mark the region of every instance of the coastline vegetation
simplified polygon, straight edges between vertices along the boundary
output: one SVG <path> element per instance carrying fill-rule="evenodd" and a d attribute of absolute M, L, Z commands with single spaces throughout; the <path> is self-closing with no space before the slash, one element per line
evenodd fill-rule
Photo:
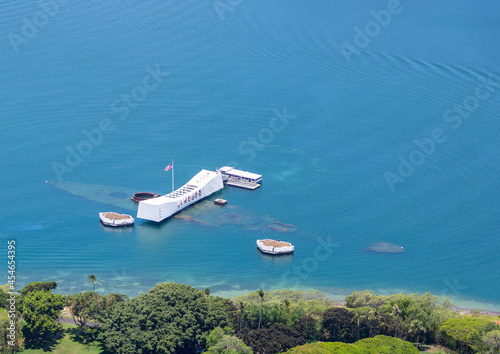
<path fill-rule="evenodd" d="M 369 291 L 357 291 L 347 296 L 344 304 L 330 300 L 320 291 L 303 291 L 281 290 L 266 292 L 260 290 L 230 299 L 211 295 L 209 289 L 200 290 L 185 284 L 171 283 L 158 284 L 146 293 L 130 298 L 120 294 L 101 295 L 95 291 L 96 279 L 94 275 L 92 291 L 64 296 L 52 293 L 57 286 L 56 282 L 39 282 L 28 284 L 16 297 L 17 310 L 16 325 L 11 332 L 7 311 L 9 304 L 6 292 L 0 289 L 0 347 L 2 353 L 22 352 L 27 353 L 55 352 L 124 353 L 262 353 L 418 353 L 433 345 L 440 345 L 455 353 L 500 353 L 500 318 L 476 314 L 462 315 L 454 311 L 450 300 L 429 294 L 396 294 L 388 296 L 376 295 Z M 14 333 L 15 345 L 9 344 Z M 66 316 L 62 316 L 63 307 Z"/>

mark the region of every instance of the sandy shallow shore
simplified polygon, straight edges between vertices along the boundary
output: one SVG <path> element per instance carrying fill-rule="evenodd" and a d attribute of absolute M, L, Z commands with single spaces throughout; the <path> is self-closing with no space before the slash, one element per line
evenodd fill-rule
<path fill-rule="evenodd" d="M 478 309 L 466 308 L 461 308 L 455 307 L 452 309 L 462 315 L 470 314 L 474 314 Z M 481 315 L 494 316 L 500 316 L 500 312 L 496 311 L 484 310 L 479 310 L 479 314 Z"/>

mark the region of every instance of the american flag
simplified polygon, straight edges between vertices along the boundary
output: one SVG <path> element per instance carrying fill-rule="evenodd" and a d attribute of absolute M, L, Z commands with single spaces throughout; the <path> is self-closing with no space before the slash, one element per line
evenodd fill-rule
<path fill-rule="evenodd" d="M 170 164 L 165 167 L 165 171 L 168 171 L 173 168 L 173 162 L 170 163 Z"/>

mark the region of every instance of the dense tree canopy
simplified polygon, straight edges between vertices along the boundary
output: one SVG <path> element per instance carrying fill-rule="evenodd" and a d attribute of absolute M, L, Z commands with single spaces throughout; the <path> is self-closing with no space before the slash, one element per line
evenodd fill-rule
<path fill-rule="evenodd" d="M 86 292 L 68 296 L 65 302 L 82 330 L 89 319 L 99 323 L 96 329 L 80 331 L 92 342 L 96 334 L 108 351 L 115 353 L 198 353 L 203 351 L 214 354 L 263 354 L 289 351 L 293 353 L 418 353 L 411 342 L 439 343 L 460 353 L 498 353 L 500 349 L 500 327 L 491 316 L 480 316 L 479 310 L 472 316 L 463 316 L 451 311 L 449 300 L 426 294 L 399 294 L 388 296 L 375 295 L 369 291 L 355 292 L 346 298 L 347 307 L 340 306 L 318 291 L 297 291 L 283 290 L 267 292 L 258 291 L 230 300 L 212 296 L 209 289 L 201 290 L 183 284 L 163 283 L 153 288 L 147 293 L 130 299 L 120 294 L 101 295 L 94 292 Z M 56 321 L 64 304 L 62 296 L 52 294 L 51 288 L 56 286 L 56 282 L 36 282 L 24 287 L 24 295 L 19 296 L 19 309 L 24 320 L 16 323 L 17 348 L 21 347 L 24 335 L 28 348 L 51 348 L 61 331 L 61 326 Z M 4 350 L 8 333 L 0 330 L 0 350 Z M 0 292 L 0 304 L 6 300 L 4 293 Z M 324 341 L 305 345 L 306 341 Z"/>
<path fill-rule="evenodd" d="M 500 330 L 496 329 L 498 330 L 493 330 L 488 332 L 484 335 L 483 335 L 481 339 L 480 350 L 484 353 L 491 354 L 496 353 L 500 353 Z"/>
<path fill-rule="evenodd" d="M 235 336 L 228 335 L 221 327 L 217 327 L 210 333 L 207 339 L 207 354 L 253 354 L 252 349 L 247 346 L 239 339 Z"/>
<path fill-rule="evenodd" d="M 97 293 L 93 292 L 86 292 L 82 293 L 78 293 L 68 298 L 70 311 L 74 319 L 76 324 L 82 328 L 86 325 L 89 320 L 93 319 L 97 319 L 98 316 L 103 309 L 105 304 L 105 299 Z"/>
<path fill-rule="evenodd" d="M 471 352 L 475 349 L 480 349 L 483 345 L 483 339 L 485 334 L 500 329 L 500 326 L 489 320 L 475 317 L 460 317 L 458 318 L 453 318 L 447 321 L 440 327 L 439 332 L 440 337 L 439 339 L 440 343 L 448 347 L 448 348 L 456 350 L 462 353 L 466 353 Z"/>
<path fill-rule="evenodd" d="M 417 348 L 410 343 L 397 338 L 381 335 L 379 335 L 372 338 L 368 338 L 360 340 L 352 344 L 348 344 L 339 342 L 317 343 L 297 347 L 288 351 L 288 353 L 299 354 L 324 354 L 328 353 L 349 354 L 418 354 L 419 352 Z"/>
<path fill-rule="evenodd" d="M 363 339 L 356 342 L 355 345 L 361 350 L 365 349 L 367 353 L 371 353 L 375 354 L 378 353 L 411 354 L 418 354 L 419 352 L 417 348 L 412 344 L 403 340 L 383 335 L 380 335 L 375 337 Z"/>
<path fill-rule="evenodd" d="M 321 325 L 318 319 L 321 315 L 317 313 L 311 313 L 313 314 L 306 315 L 299 319 L 295 325 L 294 328 L 305 335 L 308 341 L 315 341 L 321 339 L 322 335 L 321 330 Z"/>
<path fill-rule="evenodd" d="M 251 347 L 254 353 L 263 354 L 271 354 L 283 352 L 289 349 L 306 343 L 306 339 L 304 334 L 288 326 L 281 324 L 274 324 L 268 328 L 262 328 L 254 330 L 243 330 L 238 335 L 243 341 L 246 344 Z"/>
<path fill-rule="evenodd" d="M 5 308 L 7 308 L 9 304 L 8 300 L 9 296 L 4 290 L 0 289 L 0 307 Z"/>
<path fill-rule="evenodd" d="M 323 317 L 323 326 L 325 331 L 328 335 L 328 339 L 332 341 L 339 341 L 346 342 L 350 341 L 351 336 L 352 332 L 352 323 L 354 316 L 350 311 L 344 308 L 329 308 L 324 312 Z"/>
<path fill-rule="evenodd" d="M 124 302 L 118 302 L 105 311 L 99 318 L 102 323 L 100 337 L 106 347 L 110 351 L 118 353 L 191 353 L 198 347 L 204 347 L 208 333 L 218 326 L 224 327 L 230 324 L 231 310 L 226 300 L 208 295 L 204 292 L 184 284 L 170 283 L 162 283 L 149 290 L 149 292 Z"/>
<path fill-rule="evenodd" d="M 24 336 L 22 332 L 22 321 L 13 321 L 16 323 L 12 324 L 9 319 L 7 320 L 0 319 L 0 353 L 4 354 L 9 353 L 19 352 L 24 344 Z M 16 318 L 20 318 L 20 314 L 17 314 Z"/>
<path fill-rule="evenodd" d="M 375 308 L 379 308 L 387 303 L 387 297 L 379 295 L 375 295 L 370 291 L 367 290 L 363 291 L 356 291 L 349 295 L 345 299 L 347 308 L 354 308 L 363 307 L 367 306 Z"/>
<path fill-rule="evenodd" d="M 384 334 L 406 339 L 411 339 L 417 342 L 421 339 L 425 342 L 434 342 L 436 333 L 441 325 L 453 316 L 449 299 L 442 299 L 429 293 L 421 294 L 397 294 L 389 296 L 374 295 L 371 291 L 353 292 L 346 299 L 347 307 L 351 309 L 355 317 L 356 338 L 370 337 L 377 334 Z"/>
<path fill-rule="evenodd" d="M 56 336 L 61 329 L 61 325 L 55 320 L 59 317 L 64 304 L 64 298 L 60 295 L 54 294 L 50 291 L 39 290 L 30 292 L 21 297 L 21 301 L 19 309 L 22 314 L 24 321 L 23 331 L 25 338 L 33 343 L 38 342 L 50 341 Z"/>
<path fill-rule="evenodd" d="M 57 283 L 54 281 L 50 281 L 48 282 L 33 282 L 28 284 L 20 290 L 20 294 L 24 295 L 30 292 L 37 291 L 46 291 L 53 290 L 57 287 Z"/>
<path fill-rule="evenodd" d="M 317 291 L 307 291 L 275 290 L 277 291 L 266 292 L 263 301 L 261 327 L 266 328 L 270 327 L 273 323 L 281 323 L 290 326 L 295 326 L 301 318 L 307 314 L 316 313 L 321 313 L 328 308 L 334 306 L 336 303 L 326 297 L 324 293 Z M 259 324 L 261 299 L 258 291 L 242 296 L 237 297 L 232 300 L 240 308 L 237 321 L 239 327 L 251 329 L 257 329 Z"/>

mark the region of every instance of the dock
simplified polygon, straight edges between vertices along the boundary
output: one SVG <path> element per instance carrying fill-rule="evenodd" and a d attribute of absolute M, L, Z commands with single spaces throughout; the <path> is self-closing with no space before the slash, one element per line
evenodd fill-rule
<path fill-rule="evenodd" d="M 214 200 L 214 204 L 222 206 L 227 204 L 227 200 L 219 198 L 218 198 Z"/>
<path fill-rule="evenodd" d="M 275 255 L 285 254 L 294 252 L 294 246 L 289 242 L 281 241 L 279 240 L 266 239 L 262 240 L 257 240 L 257 246 L 260 251 L 264 253 Z"/>
<path fill-rule="evenodd" d="M 260 187 L 261 185 L 258 183 L 244 181 L 240 180 L 229 179 L 225 182 L 226 184 L 227 185 L 242 188 L 250 190 L 254 190 Z"/>

